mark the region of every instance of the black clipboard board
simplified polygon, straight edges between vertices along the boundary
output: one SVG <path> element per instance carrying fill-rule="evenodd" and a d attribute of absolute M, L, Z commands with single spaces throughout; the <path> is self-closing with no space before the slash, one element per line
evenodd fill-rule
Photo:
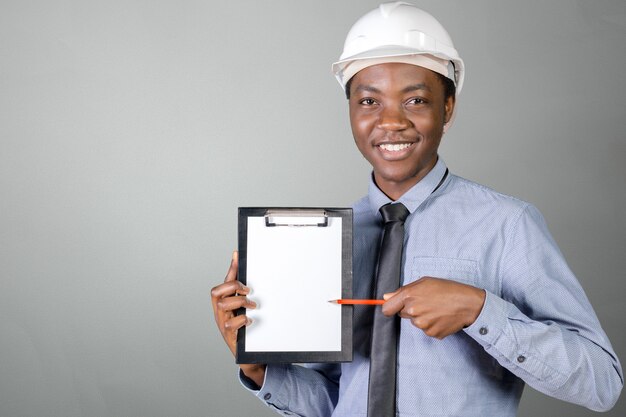
<path fill-rule="evenodd" d="M 238 331 L 236 363 L 288 363 L 343 362 L 352 361 L 352 306 L 343 306 L 327 302 L 333 299 L 352 297 L 352 208 L 293 208 L 247 207 L 239 209 L 238 220 L 239 280 L 253 290 L 248 297 L 258 303 L 258 308 L 251 310 L 239 309 L 236 314 L 246 314 L 254 320 L 251 325 Z"/>

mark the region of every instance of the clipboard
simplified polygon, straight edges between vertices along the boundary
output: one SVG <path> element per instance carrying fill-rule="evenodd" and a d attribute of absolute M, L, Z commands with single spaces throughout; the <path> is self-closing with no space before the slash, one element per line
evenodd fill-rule
<path fill-rule="evenodd" d="M 252 289 L 249 298 L 257 303 L 257 309 L 239 309 L 236 314 L 245 314 L 253 320 L 252 324 L 238 330 L 236 363 L 288 363 L 343 362 L 352 360 L 352 307 L 333 304 L 328 300 L 352 297 L 352 208 L 293 208 L 247 207 L 238 209 L 239 262 L 238 279 Z"/>

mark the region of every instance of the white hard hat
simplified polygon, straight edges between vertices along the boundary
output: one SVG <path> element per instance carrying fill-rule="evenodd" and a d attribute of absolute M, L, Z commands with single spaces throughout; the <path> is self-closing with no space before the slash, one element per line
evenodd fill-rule
<path fill-rule="evenodd" d="M 348 33 L 340 60 L 332 65 L 332 70 L 343 89 L 354 74 L 365 67 L 385 62 L 401 62 L 414 63 L 439 73 L 454 81 L 457 96 L 462 88 L 464 77 L 464 64 L 455 48 L 449 35 L 442 25 L 431 15 L 411 4 L 403 2 L 395 2 L 382 4 L 359 19 L 352 27 Z"/>

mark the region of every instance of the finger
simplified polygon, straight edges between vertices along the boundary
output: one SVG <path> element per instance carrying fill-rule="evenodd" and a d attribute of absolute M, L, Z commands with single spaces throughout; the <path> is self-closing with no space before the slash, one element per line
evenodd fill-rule
<path fill-rule="evenodd" d="M 219 326 L 227 318 L 227 314 L 234 314 L 230 311 L 226 311 L 218 307 L 218 304 L 221 300 L 241 294 L 245 296 L 250 293 L 250 289 L 238 281 L 229 281 L 231 282 L 226 282 L 215 287 L 211 290 L 211 297 L 214 314 L 215 319 Z"/>
<path fill-rule="evenodd" d="M 252 323 L 251 319 L 244 315 L 240 315 L 232 318 L 226 321 L 222 330 L 222 334 L 227 345 L 231 351 L 236 357 L 237 343 L 237 337 L 239 329 Z"/>
<path fill-rule="evenodd" d="M 212 305 L 214 312 L 217 312 L 217 308 L 216 304 L 218 299 L 223 297 L 235 295 L 236 293 L 249 294 L 249 289 L 236 280 L 237 276 L 238 260 L 238 252 L 234 251 L 231 258 L 231 263 L 223 284 L 221 284 L 211 289 Z"/>
<path fill-rule="evenodd" d="M 258 305 L 253 301 L 248 299 L 244 296 L 237 296 L 233 297 L 228 297 L 219 299 L 213 303 L 214 305 L 214 316 L 219 329 L 226 329 L 226 323 L 234 317 L 235 317 L 236 311 L 242 307 L 249 309 L 255 309 Z"/>
<path fill-rule="evenodd" d="M 257 304 L 253 301 L 244 296 L 237 296 L 224 298 L 218 300 L 217 305 L 219 311 L 224 312 L 228 312 L 236 310 L 242 307 L 252 309 L 256 308 Z"/>
<path fill-rule="evenodd" d="M 240 315 L 232 318 L 224 322 L 224 327 L 226 331 L 235 332 L 241 328 L 248 325 L 252 323 L 252 319 L 249 318 L 245 315 Z"/>
<path fill-rule="evenodd" d="M 214 287 L 211 291 L 211 295 L 214 300 L 235 295 L 236 294 L 246 295 L 250 293 L 250 289 L 244 285 L 239 281 L 229 281 Z"/>
<path fill-rule="evenodd" d="M 233 251 L 231 262 L 229 269 L 225 278 L 224 282 L 234 281 L 237 279 L 238 261 L 238 253 L 237 251 Z"/>
<path fill-rule="evenodd" d="M 404 298 L 402 294 L 401 288 L 393 293 L 388 293 L 383 296 L 386 301 L 382 306 L 382 313 L 386 316 L 391 316 L 401 311 L 404 307 Z M 389 297 L 385 298 L 386 295 L 390 295 Z"/>
<path fill-rule="evenodd" d="M 426 318 L 422 317 L 407 317 L 415 327 L 416 327 L 423 330 L 429 329 L 428 328 L 431 324 Z"/>
<path fill-rule="evenodd" d="M 256 303 L 248 301 L 245 296 L 233 296 L 234 292 L 230 291 L 231 296 L 225 297 L 212 297 L 212 303 L 215 320 L 219 327 L 223 326 L 224 321 L 230 318 L 234 315 L 234 311 L 243 306 L 247 308 L 256 308 Z M 226 283 L 221 285 L 238 283 Z M 233 299 L 235 301 L 228 301 Z"/>
<path fill-rule="evenodd" d="M 392 297 L 396 295 L 400 290 L 400 288 L 395 291 L 390 293 L 383 294 L 383 299 L 386 300 L 387 300 Z"/>
<path fill-rule="evenodd" d="M 417 316 L 414 314 L 412 314 L 406 311 L 407 310 L 403 308 L 402 310 L 397 313 L 399 317 L 407 319 L 413 319 Z"/>

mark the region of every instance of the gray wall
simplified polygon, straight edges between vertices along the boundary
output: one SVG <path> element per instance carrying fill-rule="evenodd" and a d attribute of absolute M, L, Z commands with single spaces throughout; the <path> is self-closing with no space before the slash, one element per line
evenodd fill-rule
<path fill-rule="evenodd" d="M 352 143 L 344 98 L 328 69 L 340 52 L 346 31 L 357 17 L 377 4 L 373 1 L 98 1 L 0 1 L 0 416 L 274 416 L 237 384 L 234 364 L 214 325 L 208 292 L 223 278 L 236 242 L 236 208 L 245 205 L 348 205 L 366 192 L 369 168 Z M 626 358 L 625 318 L 626 222 L 622 209 L 626 204 L 626 104 L 626 3 L 622 1 L 418 1 L 448 28 L 468 67 L 456 124 L 446 136 L 441 153 L 453 172 L 532 202 L 542 210 L 555 237 L 583 285 L 622 360 Z M 592 412 L 526 390 L 520 416 L 554 415 L 585 416 Z M 623 398 L 608 416 L 626 416 L 626 402 Z"/>

